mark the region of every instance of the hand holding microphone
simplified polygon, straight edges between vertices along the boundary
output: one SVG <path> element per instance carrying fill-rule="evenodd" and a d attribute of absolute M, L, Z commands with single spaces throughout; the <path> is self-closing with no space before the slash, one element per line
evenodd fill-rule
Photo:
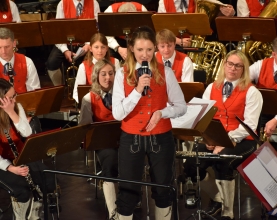
<path fill-rule="evenodd" d="M 152 91 L 150 87 L 151 75 L 152 75 L 150 69 L 148 67 L 148 62 L 143 60 L 141 68 L 138 71 L 138 84 L 136 88 L 137 91 L 143 95 L 143 96 L 147 94 L 147 90 L 148 90 Z"/>

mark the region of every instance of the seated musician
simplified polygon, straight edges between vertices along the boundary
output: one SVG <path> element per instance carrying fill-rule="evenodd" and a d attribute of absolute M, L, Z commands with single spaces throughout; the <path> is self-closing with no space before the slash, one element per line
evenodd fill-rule
<path fill-rule="evenodd" d="M 94 122 L 109 121 L 114 120 L 112 113 L 112 92 L 114 80 L 115 72 L 115 68 L 111 61 L 104 59 L 102 59 L 94 65 L 93 72 L 91 76 L 91 91 L 83 97 L 82 102 L 80 116 L 80 120 L 79 124 L 86 124 Z M 110 177 L 117 178 L 118 174 L 118 150 L 115 148 L 109 148 L 107 149 L 97 150 L 96 153 L 102 167 L 102 171 L 101 175 L 105 177 Z M 109 182 L 105 181 L 103 184 L 103 190 L 109 214 L 109 219 L 116 208 L 115 202 L 116 200 L 115 187 L 113 182 Z"/>
<path fill-rule="evenodd" d="M 14 33 L 10 29 L 6 28 L 0 28 L 0 67 L 1 71 L 0 72 L 0 78 L 4 78 L 14 85 L 14 87 L 17 93 L 22 93 L 40 88 L 40 83 L 37 71 L 33 62 L 30 58 L 18 53 L 13 52 L 16 46 L 16 42 L 14 38 Z"/>
<path fill-rule="evenodd" d="M 31 193 L 30 186 L 25 178 L 29 172 L 34 183 L 40 185 L 41 178 L 41 173 L 37 171 L 37 167 L 36 162 L 28 164 L 28 166 L 14 166 L 12 162 L 20 153 L 23 147 L 22 137 L 27 137 L 32 134 L 32 131 L 23 108 L 20 103 L 16 103 L 16 92 L 12 85 L 7 80 L 0 78 L 0 154 L 0 187 L 8 190 L 12 192 L 12 204 L 13 210 L 16 220 L 25 220 L 27 210 L 30 204 L 30 197 Z M 37 210 L 33 209 L 32 208 L 29 219 L 38 219 L 39 217 Z M 54 182 L 52 178 L 51 186 L 47 184 L 47 189 L 50 193 L 54 191 Z M 12 148 L 9 142 L 9 137 L 15 146 Z M 35 203 L 42 203 L 35 201 L 32 207 L 40 207 Z M 39 183 L 35 180 L 40 180 Z"/>
<path fill-rule="evenodd" d="M 237 16 L 240 17 L 258 17 L 260 14 L 268 4 L 271 1 L 267 0 L 238 0 L 237 3 Z M 273 5 L 272 7 L 274 7 Z M 272 9 L 273 11 L 273 8 Z"/>
<path fill-rule="evenodd" d="M 0 23 L 21 22 L 21 20 L 18 9 L 16 5 L 13 1 L 7 0 L 2 0 L 0 4 Z"/>
<path fill-rule="evenodd" d="M 194 81 L 193 72 L 193 64 L 191 60 L 186 54 L 179 52 L 175 50 L 176 40 L 176 38 L 173 32 L 167 29 L 163 29 L 156 34 L 156 38 L 158 51 L 156 54 L 157 61 L 169 67 L 173 70 L 175 75 L 178 82 L 192 82 Z"/>
<path fill-rule="evenodd" d="M 255 131 L 257 127 L 258 121 L 262 106 L 263 101 L 260 93 L 251 83 L 249 75 L 249 65 L 247 57 L 241 51 L 232 51 L 227 54 L 220 72 L 216 81 L 208 86 L 203 95 L 203 99 L 216 100 L 215 106 L 219 108 L 214 118 L 220 120 L 233 143 L 235 148 L 226 148 L 223 146 L 210 146 L 199 143 L 199 151 L 208 152 L 216 154 L 239 155 L 243 156 L 242 160 L 233 158 L 214 161 L 204 159 L 200 161 L 200 173 L 201 187 L 209 196 L 211 200 L 210 206 L 207 212 L 210 215 L 214 216 L 221 211 L 221 220 L 234 219 L 233 206 L 234 201 L 235 183 L 233 172 L 250 154 L 256 150 L 256 144 L 247 131 L 239 124 L 234 115 L 238 116 Z M 195 159 L 189 159 L 185 164 L 185 172 L 195 180 L 196 170 Z M 206 171 L 209 166 L 213 167 L 215 174 L 215 182 L 212 178 Z M 208 217 L 204 214 L 203 218 Z"/>
<path fill-rule="evenodd" d="M 126 41 L 124 36 L 115 37 L 109 36 L 107 36 L 109 48 L 110 48 L 110 55 L 122 61 L 126 59 L 127 53 L 127 48 Z M 137 2 L 131 2 L 125 1 L 127 2 L 122 1 L 124 2 L 118 2 L 110 5 L 104 12 L 105 13 L 110 13 L 129 12 L 145 12 L 147 11 L 146 7 L 141 4 Z"/>
<path fill-rule="evenodd" d="M 77 103 L 78 101 L 79 103 L 78 96 L 78 91 L 77 89 L 78 85 L 90 85 L 92 84 L 91 79 L 93 68 L 96 62 L 105 58 L 106 59 L 111 61 L 115 67 L 115 71 L 116 70 L 120 68 L 120 64 L 118 59 L 111 57 L 109 52 L 107 39 L 104 35 L 100 33 L 95 33 L 92 37 L 90 41 L 90 48 L 82 64 L 79 66 L 75 82 L 73 93 L 73 97 Z"/>
<path fill-rule="evenodd" d="M 277 89 L 277 37 L 273 40 L 272 45 L 272 57 L 261 60 L 260 60 L 256 62 L 250 66 L 250 77 L 252 81 L 255 81 L 257 89 L 258 88 Z M 266 115 L 262 114 L 260 124 L 260 126 L 264 128 L 264 131 L 267 137 L 271 136 L 275 130 L 277 125 L 277 114 L 276 116 L 272 115 Z M 275 148 L 276 149 L 277 149 L 277 145 L 276 143 L 272 143 Z"/>
<path fill-rule="evenodd" d="M 73 19 L 71 18 L 86 19 L 92 18 L 98 19 L 98 14 L 100 11 L 99 3 L 95 0 L 90 1 L 88 0 L 61 0 L 57 7 L 56 19 Z M 56 44 L 53 48 L 48 58 L 46 65 L 48 72 L 48 74 L 54 86 L 62 84 L 62 73 L 60 69 L 62 63 L 65 59 L 72 64 L 72 55 L 74 55 L 80 45 L 78 44 L 73 46 L 73 51 L 71 52 L 66 44 Z M 89 49 L 89 43 L 85 43 L 85 44 L 82 48 L 86 53 Z"/>

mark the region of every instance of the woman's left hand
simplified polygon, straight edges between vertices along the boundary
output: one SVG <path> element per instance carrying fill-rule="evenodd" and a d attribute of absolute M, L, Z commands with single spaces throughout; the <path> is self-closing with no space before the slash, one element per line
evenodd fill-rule
<path fill-rule="evenodd" d="M 1 108 L 8 114 L 9 114 L 14 111 L 15 102 L 14 99 L 10 99 L 10 98 L 5 96 L 4 98 L 0 98 L 0 108 Z"/>
<path fill-rule="evenodd" d="M 214 151 L 213 149 L 213 154 L 217 154 L 221 152 L 225 147 L 219 146 L 215 146 Z"/>
<path fill-rule="evenodd" d="M 160 120 L 162 115 L 161 111 L 157 110 L 159 111 L 155 111 L 152 116 L 150 120 L 150 121 L 146 127 L 146 131 L 148 132 L 154 129 L 157 124 Z"/>

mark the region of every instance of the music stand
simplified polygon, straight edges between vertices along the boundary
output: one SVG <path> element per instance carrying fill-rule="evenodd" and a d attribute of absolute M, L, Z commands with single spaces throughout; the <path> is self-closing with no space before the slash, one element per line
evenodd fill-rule
<path fill-rule="evenodd" d="M 42 37 L 40 29 L 39 22 L 25 22 L 27 23 L 21 22 L 23 23 L 2 23 L 1 22 L 0 27 L 4 27 L 9 29 L 13 31 L 14 33 L 15 39 L 17 42 L 17 47 L 28 47 L 39 46 L 43 45 Z M 30 33 L 32 33 L 32 37 L 30 37 Z"/>
<path fill-rule="evenodd" d="M 275 115 L 277 114 L 277 92 L 276 90 L 266 89 L 259 89 L 260 93 L 261 92 L 263 99 L 263 101 L 262 114 L 266 114 Z"/>
<path fill-rule="evenodd" d="M 107 36 L 120 36 L 124 35 L 126 39 L 126 42 L 128 42 L 128 37 L 137 27 L 144 26 L 149 26 L 154 31 L 154 27 L 152 22 L 151 17 L 153 14 L 153 12 L 129 12 L 127 13 L 100 13 L 98 14 L 98 18 L 99 32 L 100 32 Z"/>
<path fill-rule="evenodd" d="M 24 93 L 19 94 L 16 98 L 17 102 L 21 104 L 28 116 L 36 116 L 46 114 L 53 112 L 56 112 L 60 110 L 63 98 L 64 90 L 64 86 L 55 86 L 57 87 L 52 87 L 40 89 Z"/>
<path fill-rule="evenodd" d="M 195 82 L 179 82 L 179 86 L 181 87 L 182 92 L 183 92 L 186 103 L 188 103 L 193 97 L 202 98 L 202 96 L 204 92 L 205 88 L 203 83 Z"/>
<path fill-rule="evenodd" d="M 78 85 L 77 89 L 78 93 L 79 107 L 80 107 L 82 102 L 82 98 L 90 91 L 91 86 L 89 85 Z"/>

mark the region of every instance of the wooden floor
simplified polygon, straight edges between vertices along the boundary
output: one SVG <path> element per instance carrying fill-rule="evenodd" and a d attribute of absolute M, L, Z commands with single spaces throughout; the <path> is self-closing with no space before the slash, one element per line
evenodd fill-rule
<path fill-rule="evenodd" d="M 75 220 L 79 219 L 84 220 L 103 220 L 107 219 L 104 199 L 102 190 L 97 190 L 97 199 L 96 196 L 96 190 L 95 186 L 89 183 L 86 178 L 58 175 L 58 183 L 61 188 L 60 204 L 62 208 L 60 215 L 60 219 L 65 220 Z M 88 174 L 93 174 L 93 157 L 90 151 L 89 154 L 88 168 L 85 164 L 85 154 L 83 148 L 75 151 L 58 156 L 56 162 L 57 171 L 58 170 Z M 252 220 L 261 219 L 261 204 L 248 185 L 241 181 L 240 188 L 241 186 L 241 219 L 248 220 Z M 142 208 L 135 210 L 133 219 L 138 220 L 154 219 L 154 204 L 150 196 L 150 190 L 148 186 L 150 208 L 149 213 L 149 219 L 147 216 L 145 187 L 143 187 L 143 191 Z M 189 209 L 185 208 L 184 200 L 180 197 L 178 203 L 179 220 L 192 219 L 199 219 L 190 214 L 196 213 L 197 209 Z M 9 204 L 10 200 L 7 192 L 0 190 L 0 208 L 4 208 Z M 4 213 L 0 215 L 0 220 L 12 220 L 12 209 L 10 208 Z M 57 126 L 68 122 L 60 122 L 54 123 L 53 120 L 49 123 L 42 121 L 42 125 L 46 129 Z M 68 111 L 68 109 L 74 109 L 74 106 L 72 102 L 64 99 L 62 111 Z M 208 199 L 204 192 L 201 192 L 202 198 L 203 210 L 208 206 Z M 236 194 L 234 212 L 235 210 L 235 219 L 239 219 L 239 213 L 237 196 Z M 47 76 L 40 76 L 43 81 L 42 85 L 49 85 L 49 80 Z M 50 161 L 45 161 L 52 168 Z M 180 162 L 176 158 L 176 163 Z M 179 171 L 177 169 L 177 176 Z"/>

